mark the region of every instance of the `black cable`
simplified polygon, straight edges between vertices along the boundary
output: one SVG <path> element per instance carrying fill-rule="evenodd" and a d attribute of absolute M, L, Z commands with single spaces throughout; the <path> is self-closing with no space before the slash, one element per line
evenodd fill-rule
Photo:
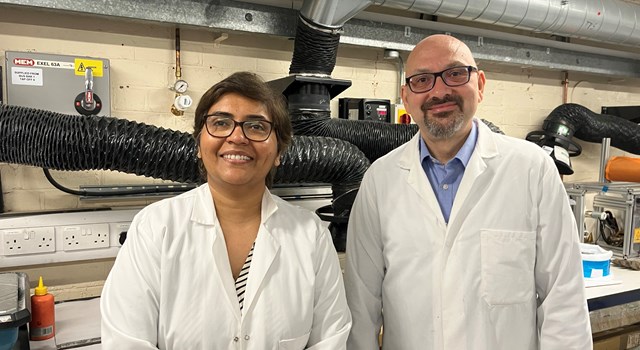
<path fill-rule="evenodd" d="M 80 196 L 90 196 L 105 197 L 117 195 L 125 196 L 126 195 L 152 194 L 169 193 L 182 193 L 197 187 L 193 184 L 186 184 L 169 188 L 150 188 L 130 190 L 125 190 L 117 189 L 105 191 L 76 190 L 65 187 L 53 179 L 52 175 L 47 168 L 43 168 L 43 171 L 48 181 L 55 187 L 61 191 L 70 194 Z"/>
<path fill-rule="evenodd" d="M 606 220 L 600 220 L 600 235 L 596 240 L 601 237 L 608 245 L 616 247 L 623 247 L 624 233 L 622 238 L 613 236 L 619 236 L 619 227 L 613 213 L 609 211 L 604 211 L 607 215 Z"/>

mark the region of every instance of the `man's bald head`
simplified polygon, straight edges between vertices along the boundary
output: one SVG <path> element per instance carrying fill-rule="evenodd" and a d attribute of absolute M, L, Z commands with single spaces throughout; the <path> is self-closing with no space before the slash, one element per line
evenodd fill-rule
<path fill-rule="evenodd" d="M 407 62 L 407 67 L 415 67 L 414 60 L 422 55 L 425 50 L 441 53 L 445 53 L 450 56 L 455 58 L 458 62 L 468 65 L 476 66 L 475 60 L 468 46 L 463 42 L 453 36 L 442 34 L 436 34 L 425 38 L 418 43 L 409 55 Z"/>

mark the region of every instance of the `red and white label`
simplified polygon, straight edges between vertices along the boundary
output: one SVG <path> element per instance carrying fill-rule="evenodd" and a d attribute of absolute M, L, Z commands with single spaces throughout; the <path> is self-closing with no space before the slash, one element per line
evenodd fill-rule
<path fill-rule="evenodd" d="M 23 66 L 33 66 L 35 65 L 35 61 L 33 59 L 27 58 L 14 58 L 13 63 L 14 65 Z"/>
<path fill-rule="evenodd" d="M 70 69 L 74 69 L 74 63 L 72 62 L 55 61 L 45 60 L 26 58 L 14 58 L 13 62 L 15 66 L 34 67 L 51 68 Z"/>

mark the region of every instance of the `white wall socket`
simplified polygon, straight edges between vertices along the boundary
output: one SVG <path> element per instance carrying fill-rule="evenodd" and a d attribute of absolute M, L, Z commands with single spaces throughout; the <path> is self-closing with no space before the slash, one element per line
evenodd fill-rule
<path fill-rule="evenodd" d="M 6 256 L 46 253 L 55 251 L 55 231 L 53 227 L 39 227 L 37 228 L 25 228 L 5 230 L 0 231 L 2 239 L 3 254 Z"/>
<path fill-rule="evenodd" d="M 102 248 L 107 248 L 110 246 L 109 235 L 109 224 L 103 224 L 77 225 L 61 227 L 63 240 L 63 250 L 67 251 Z"/>

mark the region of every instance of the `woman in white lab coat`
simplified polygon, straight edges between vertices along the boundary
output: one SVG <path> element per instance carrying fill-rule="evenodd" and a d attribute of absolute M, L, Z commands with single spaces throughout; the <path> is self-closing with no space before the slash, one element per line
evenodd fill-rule
<path fill-rule="evenodd" d="M 123 246 L 104 286 L 101 303 L 103 349 L 113 349 L 344 349 L 351 325 L 338 259 L 328 232 L 313 213 L 287 203 L 269 192 L 275 167 L 279 165 L 281 155 L 291 141 L 291 126 L 282 96 L 274 93 L 256 74 L 242 72 L 231 75 L 204 93 L 196 110 L 194 132 L 198 147 L 197 155 L 207 183 L 184 194 L 149 205 L 134 218 Z"/>

